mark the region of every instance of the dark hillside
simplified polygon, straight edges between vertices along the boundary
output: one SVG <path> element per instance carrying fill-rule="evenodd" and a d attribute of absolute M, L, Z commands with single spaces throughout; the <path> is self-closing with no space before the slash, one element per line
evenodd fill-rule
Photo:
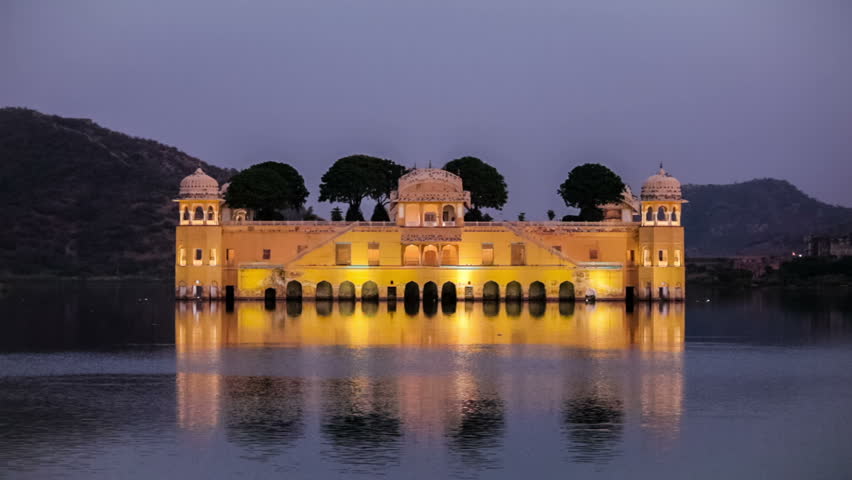
<path fill-rule="evenodd" d="M 199 166 L 222 182 L 234 172 L 209 165 L 174 148 L 149 140 L 129 136 L 100 127 L 90 120 L 58 117 L 20 108 L 0 108 L 0 202 L 6 212 L 6 227 L 0 230 L 0 274 L 25 275 L 52 274 L 94 276 L 127 275 L 169 275 L 173 264 L 173 237 L 177 214 L 172 199 L 176 197 L 179 180 Z"/>
<path fill-rule="evenodd" d="M 801 251 L 804 236 L 814 233 L 842 232 L 852 228 L 852 208 L 833 206 L 809 197 L 789 182 L 772 179 L 758 179 L 740 183 L 725 185 L 683 185 L 683 196 L 690 202 L 684 206 L 684 222 L 687 248 L 687 252 L 693 256 L 714 256 L 788 254 L 792 251 Z"/>

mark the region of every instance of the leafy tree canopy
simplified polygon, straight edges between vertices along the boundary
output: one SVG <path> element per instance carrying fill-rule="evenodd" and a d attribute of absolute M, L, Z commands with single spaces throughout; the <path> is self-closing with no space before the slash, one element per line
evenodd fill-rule
<path fill-rule="evenodd" d="M 405 167 L 397 164 L 392 161 L 366 155 L 354 155 L 338 159 L 321 178 L 319 201 L 338 202 L 345 203 L 359 211 L 362 199 L 371 198 L 382 204 L 387 203 L 391 191 L 396 188 L 397 181 L 401 175 L 405 173 Z"/>
<path fill-rule="evenodd" d="M 290 208 L 301 210 L 309 194 L 302 177 L 295 168 L 287 164 L 276 162 L 264 162 L 252 166 L 236 174 L 231 180 L 225 195 L 226 204 L 234 208 L 246 208 L 255 210 L 257 220 L 274 220 L 282 218 L 279 210 Z"/>
<path fill-rule="evenodd" d="M 467 156 L 450 161 L 443 168 L 461 177 L 465 189 L 471 191 L 471 202 L 473 209 L 489 208 L 502 209 L 508 199 L 508 190 L 504 178 L 494 167 L 475 157 Z"/>
<path fill-rule="evenodd" d="M 343 221 L 343 214 L 340 208 L 341 207 L 334 207 L 331 211 L 331 221 Z"/>
<path fill-rule="evenodd" d="M 558 189 L 558 193 L 563 199 L 567 206 L 581 209 L 579 219 L 583 221 L 598 221 L 603 219 L 603 213 L 599 206 L 620 201 L 625 187 L 620 177 L 605 166 L 598 164 L 584 164 L 574 168 Z"/>

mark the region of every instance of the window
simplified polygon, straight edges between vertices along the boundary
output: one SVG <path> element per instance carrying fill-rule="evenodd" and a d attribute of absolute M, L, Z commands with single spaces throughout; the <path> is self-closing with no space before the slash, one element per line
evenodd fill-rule
<path fill-rule="evenodd" d="M 494 265 L 494 248 L 492 243 L 482 243 L 482 265 Z"/>
<path fill-rule="evenodd" d="M 672 212 L 671 213 L 671 220 L 672 222 L 676 222 L 678 221 L 678 217 L 677 208 L 673 208 Z"/>
<path fill-rule="evenodd" d="M 183 213 L 183 217 L 181 218 L 185 221 L 189 221 L 191 217 L 190 214 L 189 209 L 186 207 L 185 206 Z"/>
<path fill-rule="evenodd" d="M 335 245 L 336 249 L 336 265 L 351 265 L 351 244 L 347 243 L 338 243 Z"/>
<path fill-rule="evenodd" d="M 380 264 L 379 249 L 379 242 L 368 242 L 368 265 L 373 266 L 377 266 Z"/>
<path fill-rule="evenodd" d="M 179 257 L 178 262 L 180 266 L 186 266 L 187 262 L 186 252 L 186 248 L 180 247 L 179 252 Z"/>
<path fill-rule="evenodd" d="M 194 215 L 194 220 L 204 220 L 204 212 L 203 208 L 199 206 L 200 207 L 196 207 Z"/>
<path fill-rule="evenodd" d="M 597 260 L 598 258 L 598 250 L 596 249 L 590 249 L 589 252 L 589 256 L 590 260 Z"/>
<path fill-rule="evenodd" d="M 193 265 L 202 265 L 203 261 L 203 250 L 199 248 L 195 249 L 195 253 L 194 258 Z"/>
<path fill-rule="evenodd" d="M 666 250 L 659 250 L 658 253 L 658 265 L 661 266 L 667 266 L 667 254 Z"/>
<path fill-rule="evenodd" d="M 207 219 L 209 221 L 213 221 L 215 218 L 215 213 L 213 208 L 212 206 L 208 208 Z"/>
<path fill-rule="evenodd" d="M 435 212 L 428 212 L 424 213 L 424 224 L 429 225 L 435 225 L 437 222 L 437 217 Z"/>
<path fill-rule="evenodd" d="M 665 207 L 661 206 L 658 208 L 657 219 L 659 221 L 666 221 L 667 219 L 667 212 Z"/>
<path fill-rule="evenodd" d="M 654 217 L 653 215 L 653 211 L 651 207 L 648 207 L 645 219 L 648 223 L 649 222 L 653 221 Z"/>
<path fill-rule="evenodd" d="M 627 256 L 628 264 L 632 265 L 635 264 L 635 250 L 630 249 L 627 253 Z"/>
<path fill-rule="evenodd" d="M 235 258 L 235 250 L 233 249 L 226 249 L 226 260 L 229 262 L 234 260 Z"/>
<path fill-rule="evenodd" d="M 674 253 L 674 266 L 678 266 L 677 267 L 681 266 L 681 251 L 679 250 L 675 250 Z"/>
<path fill-rule="evenodd" d="M 649 249 L 645 248 L 644 250 L 643 248 L 643 265 L 646 266 L 651 266 L 651 258 Z"/>
<path fill-rule="evenodd" d="M 271 250 L 269 249 L 263 249 L 262 254 L 262 258 L 263 260 L 267 260 L 271 259 Z"/>
<path fill-rule="evenodd" d="M 659 261 L 663 261 L 664 259 L 664 252 L 663 250 L 659 250 Z"/>
<path fill-rule="evenodd" d="M 214 247 L 210 249 L 209 261 L 209 265 L 214 266 L 217 264 L 217 251 Z"/>
<path fill-rule="evenodd" d="M 511 265 L 515 266 L 526 265 L 525 250 L 525 243 L 513 243 L 511 246 Z"/>

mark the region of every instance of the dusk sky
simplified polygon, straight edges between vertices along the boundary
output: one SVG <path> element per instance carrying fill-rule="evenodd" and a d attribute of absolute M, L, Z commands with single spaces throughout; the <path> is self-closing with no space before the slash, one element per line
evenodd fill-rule
<path fill-rule="evenodd" d="M 406 2 L 398 0 L 213 2 L 209 1 L 0 1 L 0 106 L 23 106 L 58 115 L 91 118 L 105 127 L 169 144 L 213 164 L 238 168 L 269 160 L 291 163 L 304 175 L 315 206 L 320 176 L 336 158 L 359 152 L 395 160 L 404 165 L 437 166 L 462 155 L 478 156 L 504 173 L 510 190 L 508 206 L 496 218 L 513 218 L 523 210 L 529 219 L 542 219 L 547 208 L 567 211 L 555 191 L 573 166 L 590 161 L 607 164 L 636 189 L 661 163 L 684 183 L 726 183 L 762 177 L 785 178 L 819 199 L 852 207 L 852 3 L 848 0 L 568 0 L 531 2 L 488 0 Z M 326 215 L 331 206 L 322 204 L 318 213 Z"/>

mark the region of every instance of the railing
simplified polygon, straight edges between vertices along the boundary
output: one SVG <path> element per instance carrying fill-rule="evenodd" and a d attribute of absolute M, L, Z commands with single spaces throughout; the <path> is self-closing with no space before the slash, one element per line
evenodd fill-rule
<path fill-rule="evenodd" d="M 342 221 L 235 221 L 231 221 L 223 222 L 223 225 L 269 226 L 334 226 L 345 227 L 354 226 L 383 227 L 395 226 L 395 222 L 367 221 L 348 222 Z"/>

